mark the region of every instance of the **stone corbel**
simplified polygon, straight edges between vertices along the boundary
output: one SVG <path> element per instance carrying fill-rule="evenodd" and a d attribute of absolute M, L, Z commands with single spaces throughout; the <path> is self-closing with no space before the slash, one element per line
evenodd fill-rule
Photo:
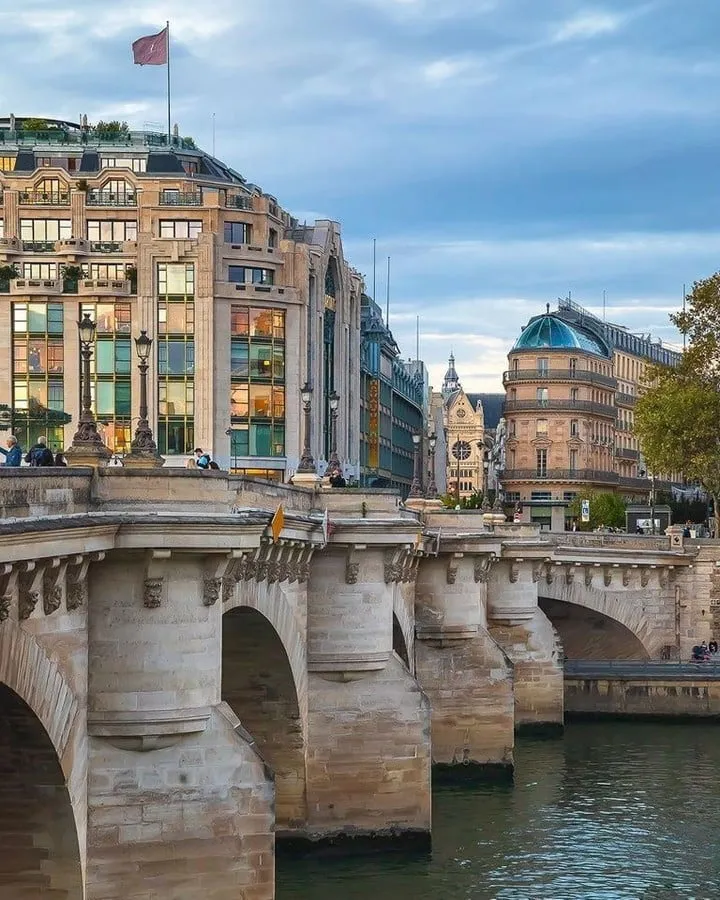
<path fill-rule="evenodd" d="M 476 556 L 474 562 L 474 581 L 477 583 L 487 583 L 491 568 L 495 560 L 495 554 L 491 554 L 486 556 Z"/>
<path fill-rule="evenodd" d="M 585 566 L 584 575 L 584 579 L 585 587 L 590 588 L 592 587 L 593 579 L 593 567 L 589 566 Z"/>
<path fill-rule="evenodd" d="M 630 582 L 630 569 L 625 565 L 622 570 L 622 582 L 625 587 L 629 586 Z"/>
<path fill-rule="evenodd" d="M 223 555 L 221 556 L 212 556 L 206 561 L 203 576 L 203 605 L 208 607 L 214 605 L 221 598 L 223 586 L 223 580 L 230 569 L 233 561 L 231 555 Z"/>
<path fill-rule="evenodd" d="M 17 566 L 12 564 L 7 563 L 0 565 L 0 624 L 9 618 L 12 605 L 18 594 L 18 588 L 19 570 Z"/>
<path fill-rule="evenodd" d="M 421 557 L 417 555 L 409 555 L 407 567 L 407 577 L 405 580 L 410 583 L 415 581 L 416 579 Z"/>
<path fill-rule="evenodd" d="M 517 561 L 511 561 L 509 567 L 508 578 L 510 583 L 516 583 L 518 580 L 520 571 L 520 567 Z"/>
<path fill-rule="evenodd" d="M 356 584 L 358 580 L 360 564 L 358 554 L 358 552 L 366 549 L 366 545 L 357 545 L 348 548 L 346 556 L 345 573 L 345 580 L 346 584 Z"/>
<path fill-rule="evenodd" d="M 555 579 L 555 575 L 557 570 L 557 567 L 561 565 L 560 563 L 556 563 L 553 565 L 552 563 L 548 563 L 546 567 L 545 574 L 546 582 L 548 585 L 552 585 Z"/>
<path fill-rule="evenodd" d="M 605 566 L 603 570 L 603 577 L 605 587 L 611 587 L 612 583 L 614 571 L 612 570 L 619 568 L 618 564 L 615 564 L 611 566 Z"/>
<path fill-rule="evenodd" d="M 297 580 L 300 584 L 308 581 L 310 574 L 310 562 L 313 555 L 314 549 L 312 546 L 302 548 L 299 555 Z"/>
<path fill-rule="evenodd" d="M 91 559 L 89 555 L 76 555 L 68 559 L 66 574 L 66 607 L 68 611 L 74 611 L 83 606 L 87 606 L 88 598 L 87 575 Z"/>
<path fill-rule="evenodd" d="M 642 566 L 640 569 L 640 579 L 641 587 L 645 587 L 648 585 L 650 578 L 650 569 L 646 566 Z"/>
<path fill-rule="evenodd" d="M 535 562 L 532 567 L 532 579 L 533 583 L 539 582 L 542 576 L 546 566 L 547 560 Z"/>
<path fill-rule="evenodd" d="M 61 607 L 65 590 L 65 577 L 68 565 L 68 560 L 55 557 L 47 561 L 43 575 L 43 606 L 45 615 L 50 615 Z"/>
<path fill-rule="evenodd" d="M 145 607 L 150 609 L 157 608 L 161 605 L 163 597 L 165 584 L 164 574 L 165 564 L 171 557 L 171 550 L 153 550 L 148 553 L 146 560 L 145 576 L 143 588 L 143 602 Z"/>
<path fill-rule="evenodd" d="M 575 566 L 569 565 L 565 567 L 565 581 L 568 586 L 572 585 L 574 580 L 575 570 Z"/>
<path fill-rule="evenodd" d="M 385 583 L 389 584 L 400 580 L 402 576 L 401 561 L 404 550 L 396 548 L 386 551 L 384 562 L 384 577 Z"/>
<path fill-rule="evenodd" d="M 447 584 L 455 584 L 456 580 L 459 563 L 459 559 L 463 557 L 464 553 L 453 553 L 448 560 L 446 571 L 446 580 Z"/>
<path fill-rule="evenodd" d="M 669 579 L 669 573 L 666 567 L 662 567 L 659 571 L 658 575 L 660 587 L 664 589 L 668 587 Z"/>
<path fill-rule="evenodd" d="M 43 565 L 38 566 L 35 561 L 27 561 L 20 564 L 19 619 L 27 619 L 32 615 L 42 595 L 43 573 Z"/>

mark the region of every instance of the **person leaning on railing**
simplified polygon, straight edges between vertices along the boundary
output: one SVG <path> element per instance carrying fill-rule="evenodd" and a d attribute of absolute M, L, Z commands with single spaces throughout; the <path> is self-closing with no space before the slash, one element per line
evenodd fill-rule
<path fill-rule="evenodd" d="M 0 453 L 5 456 L 5 466 L 12 467 L 20 467 L 22 460 L 22 451 L 15 436 L 12 435 L 7 438 L 6 444 L 8 449 L 0 447 Z"/>

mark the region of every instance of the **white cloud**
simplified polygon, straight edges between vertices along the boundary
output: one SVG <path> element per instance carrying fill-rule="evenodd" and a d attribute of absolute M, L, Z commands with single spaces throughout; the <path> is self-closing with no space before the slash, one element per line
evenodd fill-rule
<path fill-rule="evenodd" d="M 578 14 L 567 20 L 557 27 L 553 35 L 553 41 L 560 42 L 588 39 L 615 32 L 619 29 L 623 21 L 623 17 L 613 13 L 597 11 L 586 11 Z"/>

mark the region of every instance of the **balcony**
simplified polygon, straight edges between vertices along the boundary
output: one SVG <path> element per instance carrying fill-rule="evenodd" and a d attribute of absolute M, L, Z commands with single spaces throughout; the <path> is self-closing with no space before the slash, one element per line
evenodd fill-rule
<path fill-rule="evenodd" d="M 55 253 L 55 241 L 22 241 L 22 248 L 24 252 L 35 253 Z"/>
<path fill-rule="evenodd" d="M 135 207 L 137 204 L 137 197 L 134 192 L 118 193 L 99 191 L 89 191 L 86 195 L 86 205 L 91 206 L 120 207 Z"/>
<path fill-rule="evenodd" d="M 615 452 L 615 456 L 619 459 L 635 461 L 639 460 L 640 455 L 639 451 L 634 449 L 628 448 L 616 448 Z"/>
<path fill-rule="evenodd" d="M 10 282 L 10 294 L 18 295 L 58 295 L 63 293 L 64 284 L 63 279 L 15 279 Z"/>
<path fill-rule="evenodd" d="M 230 208 L 248 210 L 253 211 L 253 206 L 252 197 L 241 195 L 236 195 L 227 197 L 227 207 Z"/>
<path fill-rule="evenodd" d="M 172 206 L 170 207 L 184 206 L 199 207 L 203 205 L 202 193 L 198 192 L 168 192 L 160 194 L 159 203 L 162 206 Z"/>
<path fill-rule="evenodd" d="M 637 491 L 650 492 L 651 486 L 651 479 L 647 478 L 631 477 L 619 477 L 619 487 Z M 659 483 L 656 481 L 655 489 L 659 489 Z"/>
<path fill-rule="evenodd" d="M 19 195 L 19 204 L 24 205 L 55 206 L 66 206 L 70 204 L 70 196 L 69 192 L 48 193 L 44 192 L 33 192 L 21 191 Z"/>
<path fill-rule="evenodd" d="M 103 254 L 112 253 L 123 253 L 123 242 L 109 241 L 103 241 L 99 242 L 90 242 L 90 251 L 93 253 L 99 253 Z"/>
<path fill-rule="evenodd" d="M 99 280 L 82 279 L 78 285 L 78 295 L 107 296 L 125 296 L 132 294 L 132 285 L 130 279 L 110 280 L 105 279 Z"/>
<path fill-rule="evenodd" d="M 616 405 L 628 408 L 632 408 L 636 405 L 637 398 L 635 395 L 619 392 L 615 392 L 615 401 Z"/>
<path fill-rule="evenodd" d="M 55 242 L 55 250 L 56 254 L 70 256 L 86 255 L 90 249 L 90 244 L 86 239 L 80 238 L 71 238 Z"/>
<path fill-rule="evenodd" d="M 586 383 L 614 389 L 617 383 L 615 378 L 590 371 L 566 369 L 520 369 L 503 372 L 503 384 L 523 382 L 560 382 L 565 381 Z"/>
<path fill-rule="evenodd" d="M 501 479 L 503 485 L 515 481 L 550 482 L 554 481 L 561 482 L 588 482 L 608 484 L 617 484 L 619 479 L 617 473 L 609 471 L 582 469 L 567 470 L 563 469 L 548 469 L 542 474 L 536 469 L 507 469 Z"/>
<path fill-rule="evenodd" d="M 615 407 L 597 403 L 592 401 L 575 400 L 566 399 L 530 400 L 506 400 L 504 406 L 505 413 L 524 411 L 551 411 L 556 410 L 572 412 L 584 412 L 615 419 L 616 413 Z"/>

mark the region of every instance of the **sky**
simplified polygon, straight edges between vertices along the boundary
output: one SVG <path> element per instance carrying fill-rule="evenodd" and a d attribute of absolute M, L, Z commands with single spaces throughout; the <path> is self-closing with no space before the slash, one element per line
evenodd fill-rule
<path fill-rule="evenodd" d="M 465 390 L 499 391 L 507 353 L 526 321 L 566 295 L 592 311 L 608 319 L 676 345 L 681 341 L 667 317 L 682 304 L 683 287 L 720 269 L 720 54 L 720 2 L 714 0 L 335 0 L 65 0 L 0 0 L 5 38 L 0 76 L 0 109 L 18 115 L 125 120 L 133 127 L 166 127 L 165 68 L 132 66 L 130 42 L 171 22 L 172 119 L 201 146 L 211 151 L 214 113 L 216 154 L 270 194 L 301 221 L 327 217 L 341 222 L 346 259 L 373 285 L 372 240 L 377 241 L 376 299 L 386 303 L 386 257 L 391 257 L 390 324 L 404 356 L 415 356 L 417 316 L 420 321 L 420 351 L 438 388 L 452 350 Z"/>

